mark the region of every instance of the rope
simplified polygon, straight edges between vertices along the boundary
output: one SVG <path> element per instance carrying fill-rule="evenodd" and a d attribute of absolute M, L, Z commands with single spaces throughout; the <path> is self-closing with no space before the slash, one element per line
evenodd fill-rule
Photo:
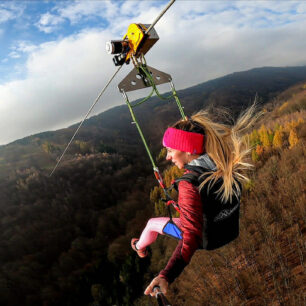
<path fill-rule="evenodd" d="M 183 120 L 186 120 L 186 116 L 185 116 L 183 108 L 177 94 L 176 90 L 172 81 L 172 79 L 170 82 L 172 93 L 171 95 L 164 97 L 160 94 L 157 88 L 153 78 L 147 67 L 145 62 L 145 64 L 141 64 L 137 67 L 139 72 L 145 74 L 145 75 L 153 89 L 152 90 L 149 96 L 145 98 L 139 102 L 133 105 L 133 107 L 141 104 L 148 100 L 153 94 L 154 91 L 158 97 L 163 100 L 169 100 L 172 98 L 174 98 L 176 102 Z M 145 61 L 144 57 L 143 58 Z"/>
<path fill-rule="evenodd" d="M 92 110 L 99 100 L 111 82 L 122 67 L 123 66 L 119 66 L 108 82 L 99 94 L 98 96 L 90 108 L 80 124 L 79 125 L 72 137 L 68 144 L 64 150 L 58 161 L 56 165 L 50 174 L 50 178 L 60 163 L 62 159 L 75 137 L 82 125 L 89 115 Z"/>
<path fill-rule="evenodd" d="M 174 97 L 175 99 L 180 112 L 183 120 L 187 120 L 187 118 L 184 112 L 183 107 L 181 104 L 176 91 L 174 85 L 172 81 L 170 83 Z"/>
<path fill-rule="evenodd" d="M 130 104 L 132 108 L 137 106 L 145 102 L 150 98 L 151 98 L 154 92 L 154 88 L 153 88 L 150 94 L 146 97 L 140 101 L 132 105 L 133 104 Z"/>
<path fill-rule="evenodd" d="M 157 166 L 156 165 L 148 145 L 138 122 L 134 113 L 133 108 L 134 107 L 140 104 L 140 103 L 134 104 L 136 105 L 131 105 L 131 104 L 125 91 L 122 91 L 123 96 L 128 107 L 134 124 L 135 124 L 146 150 L 150 160 L 153 167 L 154 174 L 156 178 L 166 197 L 166 201 L 172 200 L 172 199 L 168 192 L 166 187 L 165 186 L 161 175 Z M 170 219 L 171 221 L 172 219 L 172 215 L 171 210 L 169 205 L 167 205 L 168 212 Z M 153 90 L 150 95 L 141 101 L 142 103 L 146 101 L 151 96 L 154 91 L 155 90 Z"/>
<path fill-rule="evenodd" d="M 133 121 L 135 124 L 142 140 L 146 150 L 148 154 L 150 159 L 153 166 L 153 169 L 157 169 L 156 165 L 155 164 L 154 160 L 152 156 L 149 148 L 147 144 L 141 129 L 136 118 L 131 105 L 127 96 L 125 92 L 126 91 L 122 91 L 122 93 L 125 99 L 126 103 L 127 104 L 131 114 Z"/>
<path fill-rule="evenodd" d="M 170 95 L 171 96 L 164 97 L 160 94 L 156 86 L 152 76 L 148 69 L 146 65 L 141 64 L 141 65 L 138 66 L 138 69 L 140 73 L 143 72 L 148 80 L 153 89 L 159 98 L 163 100 L 168 100 L 174 97 L 174 94 Z"/>

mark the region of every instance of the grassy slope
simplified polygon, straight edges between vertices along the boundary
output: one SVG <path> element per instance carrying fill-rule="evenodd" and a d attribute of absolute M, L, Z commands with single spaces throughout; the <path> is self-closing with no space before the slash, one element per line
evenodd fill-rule
<path fill-rule="evenodd" d="M 305 111 L 306 105 L 306 84 L 293 87 L 283 93 L 267 105 L 267 111 L 258 125 L 257 130 L 263 124 L 272 130 L 276 123 L 289 127 L 292 122 L 300 122 L 296 128 L 299 140 L 297 144 L 290 148 L 289 138 L 289 130 L 283 132 L 283 145 L 280 149 L 265 148 L 256 164 L 256 169 L 251 175 L 251 182 L 245 189 L 243 194 L 240 225 L 241 229 L 239 238 L 225 247 L 215 251 L 197 251 L 193 257 L 191 262 L 171 287 L 169 298 L 173 305 L 283 305 L 302 305 L 305 301 L 305 279 L 304 272 L 305 250 L 305 202 L 306 165 L 305 161 L 306 119 Z M 152 248 L 153 253 L 151 271 L 156 273 L 164 266 L 175 245 L 166 238 L 161 237 Z M 149 298 L 143 297 L 138 300 L 135 305 L 145 305 L 149 304 Z"/>

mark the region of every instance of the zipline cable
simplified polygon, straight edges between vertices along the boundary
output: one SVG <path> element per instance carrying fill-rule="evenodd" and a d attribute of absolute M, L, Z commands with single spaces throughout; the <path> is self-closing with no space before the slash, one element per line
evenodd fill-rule
<path fill-rule="evenodd" d="M 90 108 L 80 124 L 79 125 L 71 139 L 67 145 L 61 156 L 58 161 L 56 165 L 50 174 L 51 177 L 52 175 L 60 163 L 67 150 L 74 139 L 79 130 L 84 122 L 87 118 L 92 110 L 99 100 L 111 82 L 122 67 L 123 66 L 119 66 L 108 82 L 99 94 L 98 96 Z"/>
<path fill-rule="evenodd" d="M 171 0 L 168 4 L 160 14 L 155 20 L 149 27 L 146 31 L 145 34 L 148 34 L 149 32 L 160 19 L 171 6 L 176 0 Z"/>
<path fill-rule="evenodd" d="M 117 70 L 110 79 L 106 85 L 100 93 L 93 104 L 90 108 L 82 121 L 79 125 L 71 139 L 68 144 L 64 150 L 57 163 L 52 171 L 49 176 L 51 177 L 54 172 L 57 168 L 66 152 L 71 144 L 82 125 L 87 118 L 94 107 L 97 103 L 108 86 L 122 67 L 122 66 L 123 65 L 119 66 Z M 168 4 L 164 9 L 154 21 L 146 31 L 145 34 L 148 34 L 149 32 L 160 19 L 166 12 L 176 0 L 171 0 Z"/>

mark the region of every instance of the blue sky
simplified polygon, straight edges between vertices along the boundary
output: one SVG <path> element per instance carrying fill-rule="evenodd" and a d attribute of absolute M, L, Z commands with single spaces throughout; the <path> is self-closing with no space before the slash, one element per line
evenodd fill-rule
<path fill-rule="evenodd" d="M 0 33 L 0 84 L 18 78 L 24 78 L 27 71 L 24 65 L 30 53 L 34 51 L 36 47 L 44 43 L 52 41 L 56 41 L 69 36 L 78 34 L 86 29 L 106 29 L 111 26 L 108 15 L 114 9 L 119 9 L 124 6 L 126 1 L 97 1 L 93 0 L 75 1 L 69 1 L 65 0 L 59 1 L 39 1 L 35 0 L 27 1 L 22 1 L 0 1 Z M 151 7 L 163 8 L 169 1 L 156 0 L 158 1 L 148 1 Z M 121 15 L 133 18 L 135 14 L 131 10 Z M 105 14 L 105 10 L 111 11 Z M 113 17 L 115 18 L 117 14 L 116 12 Z M 123 34 L 118 33 L 119 37 Z"/>
<path fill-rule="evenodd" d="M 0 144 L 4 144 L 19 138 L 42 131 L 58 129 L 79 121 L 84 115 L 101 89 L 115 70 L 111 57 L 105 51 L 105 42 L 111 39 L 120 39 L 125 33 L 129 24 L 134 22 L 151 23 L 169 1 L 94 1 L 90 0 L 78 1 L 20 1 L 0 1 Z M 147 55 L 148 64 L 171 74 L 178 90 L 233 72 L 264 66 L 293 66 L 306 64 L 306 1 L 207 1 L 177 0 L 156 26 L 160 39 Z M 132 68 L 131 65 L 123 68 L 93 113 L 95 114 L 123 102 L 116 86 Z M 140 92 L 131 96 L 135 98 L 144 94 Z"/>
<path fill-rule="evenodd" d="M 36 25 L 39 21 L 40 16 L 45 11 L 50 9 L 53 5 L 52 3 L 32 1 L 27 2 L 19 1 L 0 1 L 0 14 L 2 18 L 0 16 L 0 27 L 1 31 L 0 40 L 0 57 L 1 61 L 0 72 L 0 81 L 1 83 L 11 79 L 21 77 L 19 69 L 21 69 L 27 58 L 28 53 L 37 45 L 47 41 L 56 39 L 57 37 L 56 33 L 51 33 L 48 35 L 40 31 Z"/>
<path fill-rule="evenodd" d="M 63 16 L 62 10 L 74 4 L 74 1 L 33 1 L 0 1 L 0 30 L 0 60 L 1 64 L 0 69 L 0 83 L 17 78 L 21 78 L 25 76 L 26 70 L 24 64 L 30 52 L 34 51 L 36 47 L 45 42 L 58 40 L 71 35 L 76 34 L 86 28 L 95 28 L 93 27 L 106 28 L 108 24 L 107 20 L 101 16 L 97 16 L 93 13 L 89 14 L 83 18 L 80 12 L 80 17 L 75 17 L 75 21 L 68 18 L 70 16 Z"/>

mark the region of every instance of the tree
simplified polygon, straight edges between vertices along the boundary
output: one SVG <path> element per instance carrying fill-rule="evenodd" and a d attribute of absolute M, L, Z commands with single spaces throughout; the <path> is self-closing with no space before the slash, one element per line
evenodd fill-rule
<path fill-rule="evenodd" d="M 262 133 L 262 137 L 261 135 L 262 143 L 263 148 L 267 151 L 269 151 L 270 147 L 271 149 L 271 144 L 269 136 L 267 130 L 263 132 Z"/>
<path fill-rule="evenodd" d="M 277 130 L 276 130 L 273 140 L 273 148 L 274 148 L 278 149 L 282 147 L 283 143 L 283 134 L 279 129 Z"/>
<path fill-rule="evenodd" d="M 270 149 L 271 145 L 271 144 L 268 132 L 265 126 L 262 123 L 262 125 L 258 132 L 259 134 L 260 140 L 263 147 L 267 152 Z"/>
<path fill-rule="evenodd" d="M 102 303 L 103 297 L 105 294 L 104 289 L 102 284 L 93 284 L 91 287 L 91 293 L 96 305 L 101 305 L 100 303 L 101 301 Z"/>
<path fill-rule="evenodd" d="M 292 128 L 290 131 L 289 137 L 288 141 L 289 139 L 289 145 L 290 143 L 289 147 L 290 149 L 294 147 L 298 142 L 299 141 L 298 138 L 295 128 Z"/>
<path fill-rule="evenodd" d="M 42 145 L 42 148 L 45 153 L 49 154 L 53 152 L 54 152 L 55 146 L 48 142 L 44 142 Z"/>
<path fill-rule="evenodd" d="M 269 128 L 268 133 L 269 143 L 271 147 L 271 144 L 273 144 L 274 132 L 270 129 Z"/>
<path fill-rule="evenodd" d="M 167 152 L 166 148 L 162 148 L 156 159 L 158 163 L 159 162 L 163 160 L 166 158 Z"/>
<path fill-rule="evenodd" d="M 250 143 L 252 147 L 254 147 L 259 144 L 260 144 L 260 137 L 258 132 L 255 128 L 250 135 Z"/>
<path fill-rule="evenodd" d="M 259 157 L 263 152 L 263 146 L 259 145 L 257 145 L 256 148 L 256 152 Z"/>
<path fill-rule="evenodd" d="M 116 150 L 112 147 L 104 143 L 102 142 L 104 141 L 100 141 L 99 145 L 97 147 L 97 151 L 102 153 L 106 152 L 107 153 L 113 154 L 111 153 L 116 153 Z"/>
<path fill-rule="evenodd" d="M 285 126 L 285 130 L 286 130 L 290 133 L 291 130 L 296 128 L 299 124 L 304 122 L 302 118 L 302 122 L 300 119 L 297 121 L 291 120 L 291 121 L 286 123 Z"/>
<path fill-rule="evenodd" d="M 156 186 L 151 190 L 150 195 L 150 199 L 152 203 L 154 203 L 158 202 L 158 201 L 161 197 L 160 189 L 159 186 Z"/>
<path fill-rule="evenodd" d="M 255 162 L 259 160 L 259 156 L 256 151 L 257 150 L 252 150 L 252 160 Z"/>
<path fill-rule="evenodd" d="M 91 153 L 92 150 L 89 143 L 87 142 L 76 140 L 75 143 L 78 148 L 78 151 L 82 154 Z"/>

